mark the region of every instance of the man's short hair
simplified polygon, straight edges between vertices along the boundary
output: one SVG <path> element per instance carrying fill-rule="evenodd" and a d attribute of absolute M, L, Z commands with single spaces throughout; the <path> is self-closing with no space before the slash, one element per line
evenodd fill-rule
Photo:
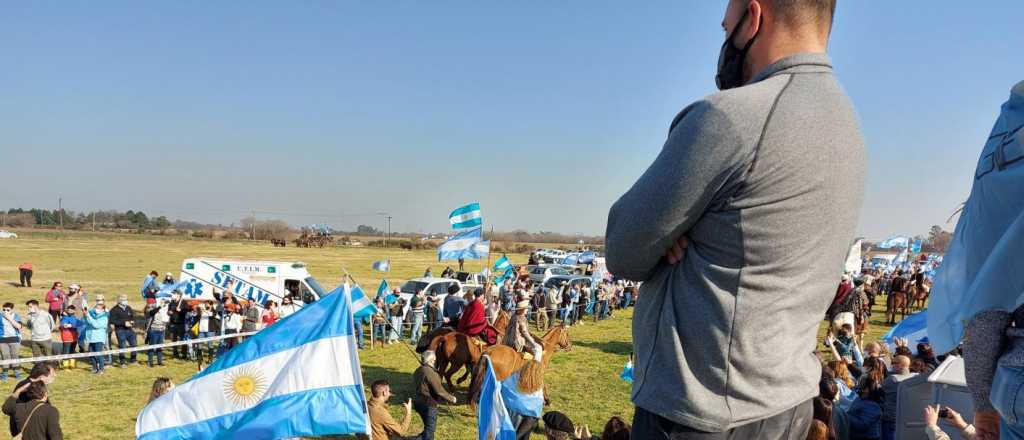
<path fill-rule="evenodd" d="M 31 306 L 32 305 L 38 306 L 38 301 L 34 299 L 27 301 L 26 304 L 27 305 Z"/>
<path fill-rule="evenodd" d="M 835 11 L 836 4 L 836 0 L 765 0 L 772 5 L 772 9 L 778 18 L 783 21 L 789 26 L 798 27 L 815 24 L 831 29 Z"/>
<path fill-rule="evenodd" d="M 14 308 L 14 304 L 10 302 L 7 302 L 2 305 L 3 308 L 8 308 L 12 309 Z"/>
<path fill-rule="evenodd" d="M 47 389 L 46 384 L 40 381 L 36 381 L 31 383 L 26 392 L 27 397 L 31 400 L 41 400 L 45 398 L 47 394 Z"/>
<path fill-rule="evenodd" d="M 45 362 L 39 362 L 35 364 L 30 372 L 29 377 L 31 379 L 37 379 L 44 376 L 48 376 L 55 369 L 52 363 Z"/>
<path fill-rule="evenodd" d="M 390 385 L 385 379 L 381 379 L 373 382 L 371 386 L 372 397 L 379 398 L 383 393 L 385 388 L 390 387 Z"/>

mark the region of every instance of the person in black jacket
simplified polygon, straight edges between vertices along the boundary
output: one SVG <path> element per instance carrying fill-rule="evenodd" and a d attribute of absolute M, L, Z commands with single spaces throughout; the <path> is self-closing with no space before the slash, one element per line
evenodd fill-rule
<path fill-rule="evenodd" d="M 131 347 L 137 347 L 137 337 L 133 328 L 135 316 L 134 311 L 128 304 L 127 296 L 123 294 L 118 296 L 118 304 L 110 309 L 109 324 L 114 328 L 118 343 L 118 347 L 121 349 L 125 348 L 126 344 Z M 125 354 L 121 353 L 117 355 L 120 368 L 126 368 Z M 137 364 L 137 356 L 135 351 L 130 354 L 130 364 Z"/>
<path fill-rule="evenodd" d="M 59 411 L 49 403 L 47 387 L 43 381 L 34 381 L 21 386 L 4 401 L 1 411 L 13 418 L 16 430 L 21 433 L 24 440 L 61 440 L 63 437 L 59 422 Z M 22 403 L 18 400 L 27 400 Z"/>
<path fill-rule="evenodd" d="M 169 338 L 173 342 L 177 342 L 185 339 L 186 329 L 186 318 L 189 308 L 188 302 L 183 299 L 181 292 L 176 290 L 172 294 L 168 309 L 169 320 L 167 329 Z M 173 347 L 173 357 L 180 359 L 187 359 L 187 350 L 186 346 L 182 345 Z"/>

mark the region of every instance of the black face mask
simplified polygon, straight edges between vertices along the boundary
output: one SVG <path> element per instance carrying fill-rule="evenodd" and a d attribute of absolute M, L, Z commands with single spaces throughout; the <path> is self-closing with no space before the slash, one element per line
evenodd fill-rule
<path fill-rule="evenodd" d="M 749 13 L 745 12 L 743 16 L 723 43 L 720 53 L 716 77 L 716 84 L 719 90 L 727 90 L 743 85 L 743 66 L 747 53 L 752 45 L 756 41 L 757 33 L 752 37 L 742 49 L 737 49 L 733 43 L 733 39 L 745 20 L 747 19 Z"/>

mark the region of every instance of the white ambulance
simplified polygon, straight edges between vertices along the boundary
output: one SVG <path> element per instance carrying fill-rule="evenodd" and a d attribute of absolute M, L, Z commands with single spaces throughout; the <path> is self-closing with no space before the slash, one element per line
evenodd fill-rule
<path fill-rule="evenodd" d="M 181 290 L 185 298 L 201 300 L 215 300 L 214 291 L 218 294 L 224 290 L 229 280 L 234 280 L 232 291 L 236 297 L 254 302 L 262 307 L 270 299 L 279 305 L 286 294 L 296 295 L 305 303 L 313 302 L 328 294 L 309 272 L 303 262 L 249 261 L 197 257 L 185 259 L 182 264 L 180 282 L 188 282 Z"/>

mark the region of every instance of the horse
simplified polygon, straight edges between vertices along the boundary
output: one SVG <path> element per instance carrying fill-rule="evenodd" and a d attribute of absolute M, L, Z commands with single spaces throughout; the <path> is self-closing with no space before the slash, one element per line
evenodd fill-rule
<path fill-rule="evenodd" d="M 526 362 L 525 356 L 511 347 L 499 344 L 488 348 L 481 354 L 485 354 L 490 358 L 492 367 L 497 380 L 504 380 L 523 367 Z M 572 344 L 568 334 L 568 329 L 559 323 L 548 331 L 540 340 L 543 351 L 541 364 L 545 371 L 554 353 L 561 351 L 571 351 Z M 469 391 L 469 402 L 474 408 L 479 399 L 483 377 L 486 372 L 484 362 L 478 362 L 474 369 Z M 546 390 L 545 391 L 545 401 L 547 401 Z"/>
<path fill-rule="evenodd" d="M 886 323 L 890 325 L 896 325 L 896 315 L 901 314 L 900 320 L 904 319 L 908 313 L 909 302 L 907 292 L 899 291 L 894 291 L 887 297 L 886 318 Z"/>
<path fill-rule="evenodd" d="M 929 297 L 931 285 L 925 284 L 919 288 L 916 284 L 911 288 L 912 308 L 916 310 L 920 310 L 924 308 Z"/>
<path fill-rule="evenodd" d="M 449 387 L 453 390 L 455 386 L 452 381 L 452 376 L 465 366 L 466 371 L 455 381 L 460 384 L 464 383 L 467 377 L 471 375 L 481 356 L 484 344 L 476 338 L 460 332 L 454 331 L 435 336 L 426 349 L 435 352 L 437 370 L 446 381 Z"/>

